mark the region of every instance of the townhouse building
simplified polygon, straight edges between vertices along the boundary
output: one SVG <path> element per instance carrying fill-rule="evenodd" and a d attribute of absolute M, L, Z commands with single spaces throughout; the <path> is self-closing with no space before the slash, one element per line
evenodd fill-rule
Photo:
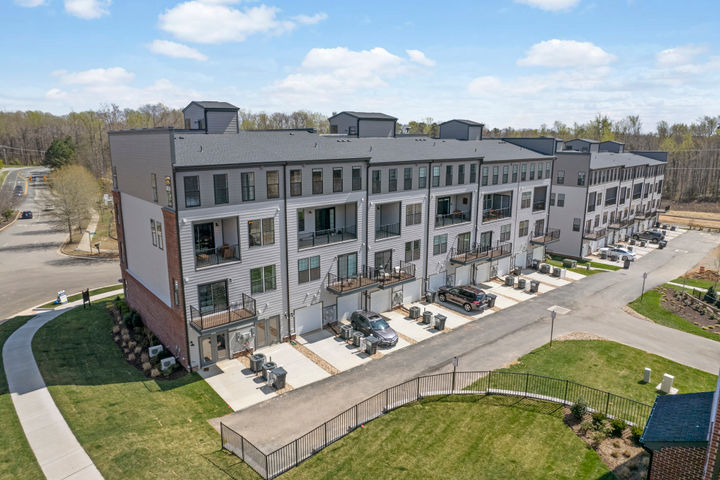
<path fill-rule="evenodd" d="M 408 303 L 441 286 L 480 283 L 544 257 L 546 246 L 563 238 L 548 222 L 550 193 L 555 156 L 498 139 L 483 139 L 481 123 L 455 119 L 442 125 L 440 138 L 395 135 L 395 118 L 381 113 L 343 112 L 330 118 L 331 135 L 319 135 L 312 130 L 238 131 L 237 107 L 221 102 L 192 102 L 185 110 L 187 129 L 162 128 L 109 132 L 113 171 L 113 183 L 122 272 L 127 301 L 186 368 L 197 369 L 248 350 L 253 350 L 321 328 L 325 324 L 346 319 L 353 310 L 366 309 L 383 312 L 400 303 Z"/>

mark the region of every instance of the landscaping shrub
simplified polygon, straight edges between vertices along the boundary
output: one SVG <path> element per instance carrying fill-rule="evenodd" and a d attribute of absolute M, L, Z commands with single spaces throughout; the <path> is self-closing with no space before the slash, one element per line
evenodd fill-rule
<path fill-rule="evenodd" d="M 133 353 L 129 353 L 127 357 L 127 360 L 130 362 L 135 362 L 136 358 L 135 354 Z"/>
<path fill-rule="evenodd" d="M 571 406 L 570 410 L 575 418 L 579 420 L 584 416 L 587 411 L 587 403 L 583 397 L 579 397 L 575 404 Z"/>
<path fill-rule="evenodd" d="M 613 419 L 610 424 L 612 430 L 611 432 L 612 436 L 616 437 L 620 437 L 628 426 L 624 420 L 620 419 Z"/>
<path fill-rule="evenodd" d="M 151 370 L 152 366 L 150 362 L 145 361 L 145 362 L 142 363 L 142 367 L 143 371 L 147 372 L 147 371 Z"/>
<path fill-rule="evenodd" d="M 594 412 L 592 415 L 592 420 L 596 427 L 600 426 L 606 419 L 607 421 L 607 416 L 604 414 L 600 412 Z"/>
<path fill-rule="evenodd" d="M 596 447 L 599 444 L 604 440 L 607 438 L 607 434 L 602 431 L 598 430 L 593 432 L 591 436 L 591 440 Z"/>
<path fill-rule="evenodd" d="M 161 360 L 166 358 L 173 357 L 172 353 L 170 352 L 166 349 L 165 349 L 159 353 L 157 357 L 157 358 Z"/>
<path fill-rule="evenodd" d="M 144 362 L 149 362 L 149 354 L 146 352 L 142 352 L 140 359 L 141 359 L 141 362 L 146 363 Z"/>
<path fill-rule="evenodd" d="M 160 371 L 156 368 L 153 368 L 150 373 L 151 378 L 155 378 L 159 376 L 160 375 Z"/>
<path fill-rule="evenodd" d="M 633 440 L 635 443 L 639 443 L 641 437 L 643 433 L 643 428 L 640 426 L 631 426 L 631 436 Z"/>
<path fill-rule="evenodd" d="M 142 347 L 138 345 L 134 348 L 133 352 L 134 352 L 136 356 L 141 354 L 142 350 Z"/>
<path fill-rule="evenodd" d="M 582 434 L 584 434 L 593 429 L 593 424 L 591 420 L 587 419 L 584 419 L 580 424 L 579 429 Z"/>

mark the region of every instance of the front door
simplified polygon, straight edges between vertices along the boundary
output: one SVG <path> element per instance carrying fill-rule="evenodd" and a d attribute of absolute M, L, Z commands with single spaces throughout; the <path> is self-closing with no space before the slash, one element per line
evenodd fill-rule
<path fill-rule="evenodd" d="M 279 342 L 280 337 L 279 324 L 280 317 L 277 315 L 272 317 L 258 320 L 255 325 L 255 347 L 256 349 L 270 345 Z"/>
<path fill-rule="evenodd" d="M 319 208 L 315 210 L 315 232 L 321 232 L 325 233 L 328 231 L 335 229 L 335 210 L 333 206 L 329 208 Z"/>
<path fill-rule="evenodd" d="M 490 250 L 490 249 L 492 245 L 492 233 L 491 231 L 489 232 L 485 232 L 481 233 L 480 240 L 480 249 L 484 252 Z"/>
<path fill-rule="evenodd" d="M 199 341 L 200 345 L 200 353 L 202 366 L 206 366 L 229 358 L 227 346 L 227 332 L 220 333 L 216 333 L 209 336 L 201 337 Z"/>

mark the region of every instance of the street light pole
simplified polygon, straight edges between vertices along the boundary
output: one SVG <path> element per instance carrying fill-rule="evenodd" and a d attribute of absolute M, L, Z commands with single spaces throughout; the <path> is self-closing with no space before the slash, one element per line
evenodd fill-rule
<path fill-rule="evenodd" d="M 643 280 L 641 294 L 641 303 L 643 302 L 644 290 L 645 285 L 645 281 L 647 277 L 647 272 L 644 272 L 643 275 Z"/>
<path fill-rule="evenodd" d="M 556 313 L 553 309 L 553 311 L 551 311 L 551 324 L 550 343 L 549 348 L 552 348 L 553 333 L 554 327 L 554 321 L 556 317 Z"/>

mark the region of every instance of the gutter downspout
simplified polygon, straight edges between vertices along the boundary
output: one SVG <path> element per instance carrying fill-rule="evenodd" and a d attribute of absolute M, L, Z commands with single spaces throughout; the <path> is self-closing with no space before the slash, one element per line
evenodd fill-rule
<path fill-rule="evenodd" d="M 589 189 L 589 180 L 585 188 L 585 199 L 583 207 L 583 214 L 582 221 L 580 227 L 581 238 L 579 254 L 578 258 L 583 259 L 583 242 L 584 236 L 585 226 L 587 219 L 587 209 L 588 205 Z M 588 176 L 591 180 L 592 177 L 591 163 L 591 157 L 588 157 Z"/>
<path fill-rule="evenodd" d="M 366 166 L 365 202 L 364 216 L 365 244 L 365 258 L 364 265 L 368 272 L 370 268 L 369 261 L 369 218 L 370 204 L 369 200 L 370 188 L 370 160 L 365 160 Z M 369 309 L 368 304 L 369 292 L 365 289 L 363 292 L 363 304 L 362 308 L 365 310 Z"/>
<path fill-rule="evenodd" d="M 430 219 L 431 195 L 431 179 L 433 160 L 428 163 L 428 168 L 426 176 L 427 190 L 427 199 L 425 237 L 426 253 L 426 258 L 424 264 L 423 281 L 423 285 L 421 290 L 422 294 L 427 293 L 429 285 L 429 279 L 428 275 L 429 271 L 429 256 L 430 248 L 429 241 Z"/>
<path fill-rule="evenodd" d="M 286 313 L 288 329 L 288 341 L 291 337 L 291 323 L 289 275 L 288 233 L 287 212 L 287 191 L 288 187 L 287 182 L 287 170 L 286 172 L 287 162 L 283 162 L 283 200 L 284 222 L 285 258 L 285 299 L 287 303 L 287 311 Z"/>
<path fill-rule="evenodd" d="M 478 245 L 480 231 L 479 214 L 482 207 L 482 199 L 480 191 L 480 185 L 481 171 L 484 159 L 484 157 L 480 157 L 478 160 L 478 166 L 476 178 L 477 190 L 477 199 L 475 203 L 476 207 L 475 218 L 475 238 L 474 245 L 476 249 Z M 471 282 L 472 286 L 476 284 L 476 279 L 477 263 L 473 263 L 471 270 L 472 277 Z M 481 141 L 482 139 L 482 127 L 481 125 Z"/>

